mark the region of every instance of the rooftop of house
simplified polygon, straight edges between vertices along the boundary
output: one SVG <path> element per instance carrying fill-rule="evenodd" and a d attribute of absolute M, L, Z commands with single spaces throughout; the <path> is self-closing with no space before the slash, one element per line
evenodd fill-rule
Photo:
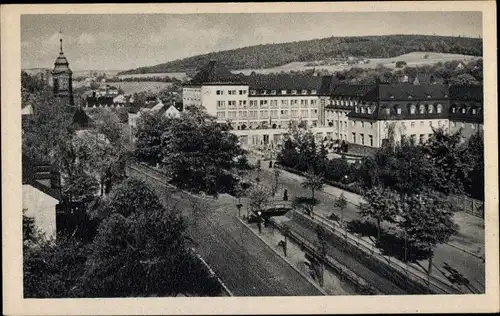
<path fill-rule="evenodd" d="M 196 75 L 190 80 L 190 85 L 210 84 L 219 83 L 237 83 L 241 82 L 240 76 L 232 74 L 230 70 L 220 63 L 212 59 L 210 62 L 200 69 Z"/>
<path fill-rule="evenodd" d="M 280 74 L 276 75 L 253 75 L 242 77 L 242 81 L 248 84 L 251 90 L 274 90 L 278 91 L 283 90 L 314 90 L 319 91 L 322 85 L 322 78 L 318 76 L 308 75 L 299 75 Z"/>
<path fill-rule="evenodd" d="M 448 98 L 448 90 L 446 86 L 441 84 L 421 84 L 417 85 L 410 83 L 401 83 L 397 84 L 379 84 L 377 85 L 363 96 L 362 100 L 373 101 L 395 101 L 393 100 L 402 101 L 427 100 L 440 100 Z"/>
<path fill-rule="evenodd" d="M 55 166 L 42 159 L 29 157 L 23 153 L 22 158 L 22 185 L 29 185 L 42 192 L 58 200 L 61 200 L 60 181 L 60 176 Z"/>
<path fill-rule="evenodd" d="M 449 87 L 449 94 L 450 100 L 459 101 L 474 101 L 483 102 L 483 85 L 453 85 Z"/>

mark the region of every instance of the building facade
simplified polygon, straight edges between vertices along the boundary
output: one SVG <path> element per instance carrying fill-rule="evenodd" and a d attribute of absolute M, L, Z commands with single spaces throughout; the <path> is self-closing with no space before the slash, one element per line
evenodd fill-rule
<path fill-rule="evenodd" d="M 299 123 L 310 128 L 318 141 L 342 141 L 368 147 L 382 147 L 392 136 L 397 143 L 406 138 L 414 139 L 417 143 L 426 141 L 433 133 L 433 129 L 440 127 L 452 132 L 464 127 L 463 133 L 465 138 L 482 127 L 482 86 L 448 86 L 435 82 L 422 84 L 417 80 L 395 84 L 352 85 L 342 84 L 333 76 L 263 75 L 239 76 L 234 74 L 212 61 L 195 75 L 192 81 L 183 87 L 183 106 L 201 105 L 221 123 L 227 123 L 238 137 L 243 147 L 264 146 L 273 147 L 281 143 L 292 123 Z"/>

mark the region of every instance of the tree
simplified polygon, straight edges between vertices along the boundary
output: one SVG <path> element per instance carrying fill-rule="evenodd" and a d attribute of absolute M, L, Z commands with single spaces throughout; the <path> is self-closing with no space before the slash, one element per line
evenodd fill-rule
<path fill-rule="evenodd" d="M 236 167 L 236 158 L 244 153 L 239 145 L 237 136 L 231 133 L 228 126 L 224 124 L 219 124 L 201 108 L 188 108 L 179 119 L 174 119 L 168 129 L 162 136 L 162 152 L 163 158 L 162 165 L 176 185 L 184 189 L 188 189 L 194 192 L 203 192 L 216 196 L 220 190 L 218 186 L 227 173 Z"/>
<path fill-rule="evenodd" d="M 323 226 L 317 224 L 316 229 L 317 236 L 318 242 L 318 249 L 319 255 L 323 258 L 325 258 L 327 254 L 327 247 L 328 239 L 326 231 Z M 324 284 L 324 267 L 321 263 L 319 260 L 317 263 L 316 271 L 317 269 L 317 274 L 320 285 L 321 286 L 325 285 Z"/>
<path fill-rule="evenodd" d="M 90 201 L 94 198 L 95 194 L 98 189 L 99 185 L 96 179 L 92 176 L 88 174 L 81 168 L 75 168 L 74 171 L 67 175 L 65 179 L 64 184 L 62 190 L 62 195 L 70 202 L 78 202 L 82 201 L 86 202 Z"/>
<path fill-rule="evenodd" d="M 163 158 L 162 149 L 162 134 L 166 132 L 169 128 L 172 120 L 160 115 L 155 115 L 151 113 L 143 113 L 138 121 L 137 128 L 135 135 L 136 139 L 136 143 L 135 156 L 137 160 L 156 166 L 156 165 L 161 163 Z"/>
<path fill-rule="evenodd" d="M 249 201 L 249 205 L 253 212 L 254 211 L 261 211 L 263 208 L 268 202 L 270 198 L 270 194 L 266 188 L 259 186 L 253 186 L 249 191 L 248 195 Z"/>
<path fill-rule="evenodd" d="M 472 135 L 465 144 L 464 154 L 466 154 L 465 162 L 466 160 L 471 169 L 468 173 L 465 181 L 464 188 L 465 192 L 474 198 L 484 200 L 484 169 L 485 165 L 484 160 L 484 137 L 482 131 L 478 131 L 477 133 Z"/>
<path fill-rule="evenodd" d="M 335 200 L 334 205 L 334 206 L 340 209 L 341 210 L 341 214 L 340 223 L 342 226 L 344 222 L 344 210 L 347 206 L 347 201 L 343 193 Z"/>
<path fill-rule="evenodd" d="M 198 294 L 204 290 L 203 283 L 212 284 L 214 280 L 200 273 L 201 268 L 192 254 L 188 250 L 186 224 L 175 209 L 165 209 L 149 187 L 139 180 L 129 180 L 115 190 L 110 196 L 109 206 L 113 211 L 101 223 L 91 248 L 92 252 L 89 256 L 85 266 L 85 272 L 82 277 L 85 294 L 90 297 L 158 296 L 173 295 L 187 291 L 194 294 Z"/>
<path fill-rule="evenodd" d="M 402 68 L 408 64 L 404 61 L 397 61 L 395 65 L 396 68 Z"/>
<path fill-rule="evenodd" d="M 304 181 L 303 181 L 301 185 L 305 188 L 307 188 L 311 190 L 311 199 L 310 214 L 312 217 L 313 211 L 313 206 L 315 202 L 315 192 L 320 190 L 322 189 L 324 184 L 324 180 L 323 176 L 315 174 L 311 169 L 306 175 L 306 177 Z"/>
<path fill-rule="evenodd" d="M 428 253 L 429 258 L 428 273 L 430 274 L 432 270 L 432 261 L 434 254 L 434 250 L 437 245 L 448 242 L 451 236 L 457 232 L 458 227 L 453 221 L 453 210 L 448 200 L 444 199 L 440 196 L 429 192 L 426 193 L 410 195 L 405 197 L 403 204 L 401 218 L 398 225 L 406 234 L 408 238 L 408 242 L 417 248 Z"/>
<path fill-rule="evenodd" d="M 363 199 L 367 202 L 361 204 L 358 213 L 363 217 L 367 217 L 376 220 L 377 224 L 377 241 L 380 242 L 381 227 L 380 226 L 382 221 L 386 221 L 394 223 L 399 211 L 399 196 L 394 192 L 389 189 L 385 189 L 378 187 L 374 187 L 371 189 L 364 192 Z"/>

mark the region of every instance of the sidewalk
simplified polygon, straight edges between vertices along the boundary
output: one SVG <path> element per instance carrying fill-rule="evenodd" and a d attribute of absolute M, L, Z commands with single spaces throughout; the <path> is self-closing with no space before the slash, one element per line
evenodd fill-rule
<path fill-rule="evenodd" d="M 271 227 L 266 227 L 262 226 L 262 231 L 259 235 L 258 229 L 256 224 L 247 224 L 245 221 L 245 226 L 260 238 L 268 247 L 272 249 L 289 264 L 299 271 L 311 282 L 320 287 L 319 283 L 311 274 L 310 268 L 306 265 L 305 252 L 290 240 L 287 241 L 287 256 L 284 257 L 283 248 L 277 244 L 285 239 L 285 238 L 278 229 Z M 328 269 L 325 269 L 324 274 L 324 286 L 321 288 L 329 295 L 351 295 L 356 294 L 355 290 L 348 284 L 342 281 Z"/>

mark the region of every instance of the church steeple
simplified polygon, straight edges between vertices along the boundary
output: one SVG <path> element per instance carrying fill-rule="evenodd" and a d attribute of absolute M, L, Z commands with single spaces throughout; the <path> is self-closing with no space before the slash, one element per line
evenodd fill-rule
<path fill-rule="evenodd" d="M 62 44 L 62 32 L 60 32 L 60 40 L 59 38 L 60 46 L 60 50 L 59 55 L 56 59 L 52 72 L 53 80 L 53 90 L 54 96 L 62 98 L 67 98 L 69 102 L 72 106 L 74 102 L 73 98 L 72 83 L 72 72 L 69 67 L 69 63 L 65 56 L 64 56 Z"/>

